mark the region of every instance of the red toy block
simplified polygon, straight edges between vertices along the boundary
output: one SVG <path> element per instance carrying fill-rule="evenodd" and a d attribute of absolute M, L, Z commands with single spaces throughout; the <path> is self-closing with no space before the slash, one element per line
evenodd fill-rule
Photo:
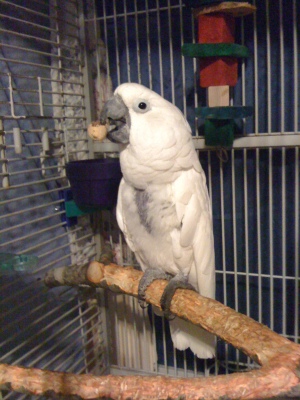
<path fill-rule="evenodd" d="M 213 13 L 211 14 L 200 14 L 198 17 L 198 43 L 234 43 L 235 37 L 235 19 L 232 15 L 224 13 Z"/>
<path fill-rule="evenodd" d="M 230 57 L 221 57 L 217 59 L 209 57 L 210 58 L 206 58 L 200 59 L 200 86 L 204 88 L 214 86 L 222 86 L 226 85 L 230 86 L 234 86 L 237 84 L 238 72 L 238 64 L 236 58 Z"/>
<path fill-rule="evenodd" d="M 236 86 L 238 75 L 238 60 L 234 57 L 214 57 L 212 54 L 212 57 L 204 58 L 200 59 L 200 87 L 221 86 L 225 85 L 232 86 Z M 198 17 L 198 43 L 234 43 L 235 25 L 235 17 L 226 13 L 213 13 L 211 14 L 200 14 Z"/>

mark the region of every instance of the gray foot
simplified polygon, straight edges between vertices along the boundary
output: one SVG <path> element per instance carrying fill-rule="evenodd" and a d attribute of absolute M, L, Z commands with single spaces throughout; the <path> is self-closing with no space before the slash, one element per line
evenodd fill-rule
<path fill-rule="evenodd" d="M 177 275 L 171 279 L 165 289 L 161 298 L 161 307 L 164 312 L 165 317 L 169 319 L 171 319 L 171 314 L 170 310 L 171 302 L 176 290 L 179 288 L 192 290 L 195 291 L 197 290 L 187 281 L 187 277 L 186 277 L 182 275 Z"/>
<path fill-rule="evenodd" d="M 140 305 L 143 309 L 147 307 L 147 303 L 145 301 L 145 292 L 149 285 L 155 280 L 162 279 L 166 280 L 170 280 L 172 276 L 163 271 L 155 269 L 150 269 L 148 268 L 145 272 L 141 279 L 139 283 L 138 290 L 138 301 Z"/>

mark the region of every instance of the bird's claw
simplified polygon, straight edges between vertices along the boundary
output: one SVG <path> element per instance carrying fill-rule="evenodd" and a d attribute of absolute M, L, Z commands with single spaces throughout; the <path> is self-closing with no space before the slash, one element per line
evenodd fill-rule
<path fill-rule="evenodd" d="M 154 269 L 147 269 L 144 274 L 140 280 L 138 288 L 138 300 L 139 304 L 143 309 L 147 308 L 148 304 L 146 303 L 146 299 L 145 292 L 151 283 L 155 280 L 162 279 L 166 280 L 170 280 L 171 276 L 168 274 L 166 272 Z"/>
<path fill-rule="evenodd" d="M 138 297 L 138 301 L 139 305 L 142 309 L 146 309 L 149 305 L 146 301 L 145 298 L 142 298 Z"/>
<path fill-rule="evenodd" d="M 163 293 L 160 301 L 162 310 L 163 310 L 164 314 L 165 317 L 169 320 L 171 320 L 175 318 L 171 312 L 170 309 L 172 299 L 175 293 L 178 288 L 187 289 L 191 290 L 196 291 L 196 290 L 191 284 L 187 282 L 187 278 L 180 276 L 177 275 L 170 280 Z"/>

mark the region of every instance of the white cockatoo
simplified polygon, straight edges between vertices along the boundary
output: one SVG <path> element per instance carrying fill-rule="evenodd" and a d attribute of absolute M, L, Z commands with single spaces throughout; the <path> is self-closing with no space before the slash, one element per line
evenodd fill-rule
<path fill-rule="evenodd" d="M 135 83 L 124 83 L 115 90 L 114 95 L 105 105 L 100 116 L 100 122 L 109 124 L 108 139 L 124 144 L 120 159 L 123 176 L 119 189 L 117 208 L 117 220 L 120 228 L 123 232 L 128 245 L 135 255 L 145 273 L 140 285 L 139 294 L 142 299 L 146 288 L 155 279 L 169 277 L 170 281 L 163 295 L 163 308 L 167 308 L 177 287 L 192 287 L 205 297 L 215 298 L 215 282 L 214 249 L 211 207 L 206 184 L 206 179 L 193 144 L 190 127 L 180 110 L 175 106 L 150 89 Z M 173 344 L 179 351 L 189 347 L 200 358 L 213 358 L 215 353 L 215 336 L 177 317 L 169 321 Z"/>

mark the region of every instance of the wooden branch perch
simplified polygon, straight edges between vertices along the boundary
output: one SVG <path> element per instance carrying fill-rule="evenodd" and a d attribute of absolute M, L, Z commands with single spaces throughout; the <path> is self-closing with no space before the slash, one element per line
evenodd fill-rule
<path fill-rule="evenodd" d="M 248 372 L 204 378 L 182 378 L 131 376 L 126 377 L 116 376 L 107 376 L 101 377 L 44 371 L 4 365 L 0 365 L 0 385 L 8 385 L 13 390 L 37 394 L 53 392 L 65 395 L 77 395 L 84 399 L 107 397 L 114 399 L 174 399 L 178 398 L 193 399 L 264 399 L 277 396 L 300 397 L 300 346 L 282 337 L 263 325 L 242 314 L 238 313 L 214 300 L 203 297 L 193 291 L 177 289 L 171 304 L 172 313 L 210 331 L 246 354 L 261 365 L 260 369 Z M 64 285 L 72 286 L 82 284 L 105 288 L 137 297 L 138 283 L 143 273 L 130 267 L 123 268 L 113 264 L 105 265 L 94 261 L 88 265 L 79 267 L 61 268 L 49 272 L 45 278 L 45 284 L 49 287 Z M 167 282 L 159 280 L 152 283 L 146 291 L 146 301 L 158 307 L 160 306 L 160 299 Z"/>

